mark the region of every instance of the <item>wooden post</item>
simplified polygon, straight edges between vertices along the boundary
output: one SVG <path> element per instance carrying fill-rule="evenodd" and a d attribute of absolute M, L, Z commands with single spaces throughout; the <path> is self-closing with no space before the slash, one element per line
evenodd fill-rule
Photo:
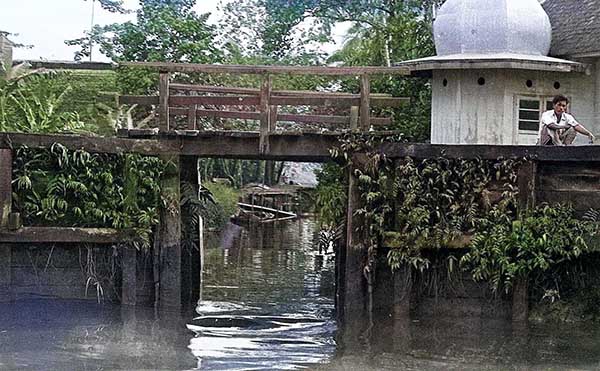
<path fill-rule="evenodd" d="M 366 284 L 363 273 L 363 267 L 367 254 L 367 250 L 363 243 L 361 234 L 356 230 L 362 219 L 355 215 L 355 211 L 360 207 L 360 195 L 358 187 L 358 180 L 354 174 L 354 168 L 351 168 L 348 175 L 348 194 L 346 236 L 344 276 L 344 291 L 341 300 L 343 304 L 343 316 L 342 321 L 344 328 L 344 338 L 345 345 L 355 342 L 365 326 L 367 319 L 365 312 L 367 300 L 367 295 Z"/>
<path fill-rule="evenodd" d="M 359 130 L 359 126 L 358 128 L 359 118 L 359 107 L 357 106 L 352 106 L 350 110 L 350 130 L 354 132 Z"/>
<path fill-rule="evenodd" d="M 361 131 L 368 131 L 370 124 L 370 82 L 369 75 L 363 74 L 361 77 L 361 87 L 360 96 L 361 94 L 360 103 L 360 127 Z"/>
<path fill-rule="evenodd" d="M 0 149 L 0 229 L 7 229 L 8 227 L 12 204 L 12 149 Z M 0 244 L 0 297 L 4 293 L 8 293 L 10 289 L 11 279 L 11 244 Z"/>
<path fill-rule="evenodd" d="M 181 288 L 181 221 L 180 198 L 180 160 L 179 156 L 164 156 L 161 158 L 169 164 L 161 180 L 162 192 L 162 197 L 166 204 L 161 210 L 159 234 L 160 258 L 159 311 L 180 310 L 182 297 Z"/>
<path fill-rule="evenodd" d="M 522 278 L 517 278 L 513 284 L 512 311 L 512 322 L 527 322 L 528 318 L 528 282 L 527 277 L 520 277 Z"/>
<path fill-rule="evenodd" d="M 170 127 L 169 118 L 169 82 L 170 74 L 167 72 L 161 72 L 159 76 L 159 105 L 158 109 L 159 117 L 159 130 L 163 132 L 169 131 Z"/>
<path fill-rule="evenodd" d="M 518 199 L 520 211 L 523 212 L 536 206 L 537 172 L 537 163 L 534 161 L 528 161 L 521 165 L 519 169 L 517 180 L 519 191 Z M 512 301 L 512 320 L 515 322 L 526 322 L 528 318 L 528 281 L 527 277 L 518 277 L 513 284 Z"/>
<path fill-rule="evenodd" d="M 122 276 L 121 299 L 121 303 L 124 305 L 131 305 L 133 306 L 137 304 L 137 250 L 132 246 L 126 244 L 121 246 L 122 264 Z"/>
<path fill-rule="evenodd" d="M 188 108 L 188 129 L 191 130 L 197 130 L 197 114 L 196 116 L 197 105 L 190 105 Z"/>
<path fill-rule="evenodd" d="M 271 91 L 272 87 L 271 84 L 272 80 L 269 74 L 263 75 L 260 93 L 260 143 L 259 154 L 265 154 L 269 152 L 269 135 L 271 131 L 271 120 L 272 118 L 270 110 L 271 107 L 270 102 Z"/>
<path fill-rule="evenodd" d="M 537 175 L 537 163 L 533 161 L 528 161 L 521 165 L 518 172 L 517 180 L 519 191 L 518 199 L 519 203 L 519 207 L 523 210 L 534 208 L 536 204 Z"/>
<path fill-rule="evenodd" d="M 125 244 L 121 246 L 122 268 L 121 299 L 121 303 L 125 305 L 137 305 L 137 250 L 131 245 Z M 124 199 L 125 208 L 130 208 L 137 204 L 137 189 L 138 179 L 131 170 L 131 160 L 129 155 L 127 155 L 125 161 L 123 177 L 125 181 L 124 191 L 125 201 Z"/>
<path fill-rule="evenodd" d="M 7 229 L 8 227 L 12 204 L 12 149 L 0 149 L 0 229 Z"/>

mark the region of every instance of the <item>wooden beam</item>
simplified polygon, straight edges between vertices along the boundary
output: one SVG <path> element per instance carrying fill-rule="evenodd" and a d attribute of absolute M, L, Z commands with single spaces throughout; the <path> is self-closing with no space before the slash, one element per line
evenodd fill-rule
<path fill-rule="evenodd" d="M 135 236 L 132 231 L 119 231 L 114 229 L 104 228 L 88 228 L 66 227 L 23 227 L 15 231 L 0 231 L 0 242 L 5 243 L 52 243 L 56 242 L 71 243 L 113 244 L 128 241 Z"/>
<path fill-rule="evenodd" d="M 278 74 L 311 75 L 348 76 L 365 74 L 370 75 L 377 74 L 410 75 L 410 69 L 406 67 L 387 67 L 373 66 L 351 67 L 302 66 L 282 66 L 218 65 L 182 63 L 154 62 L 120 62 L 120 66 L 145 68 L 163 72 L 184 72 L 191 73 L 195 72 L 208 73 L 247 74 Z"/>
<path fill-rule="evenodd" d="M 205 117 L 226 118 L 237 119 L 260 120 L 260 112 L 238 111 L 220 110 L 216 110 L 196 109 L 196 117 Z M 189 110 L 185 108 L 171 108 L 170 112 L 172 116 L 183 115 L 189 115 Z"/>
<path fill-rule="evenodd" d="M 267 155 L 258 153 L 259 132 L 242 131 L 201 131 L 195 137 L 179 136 L 174 132 L 152 136 L 153 139 L 142 139 L 53 134 L 0 133 L 0 148 L 9 149 L 25 145 L 32 148 L 49 148 L 55 143 L 60 143 L 71 150 L 82 149 L 95 153 L 137 153 L 145 155 L 177 154 L 206 157 L 215 157 L 249 159 L 268 159 L 298 161 L 310 160 L 325 161 L 329 158 L 329 149 L 333 146 L 339 145 L 338 141 L 339 133 L 273 132 L 270 136 L 271 153 Z M 442 145 L 418 143 L 384 143 L 377 149 L 391 159 L 410 157 L 418 159 L 444 157 L 448 158 L 481 159 L 495 160 L 501 157 L 515 159 L 528 158 L 538 161 L 560 161 L 565 163 L 582 161 L 591 162 L 600 162 L 600 146 L 595 145 L 573 146 L 537 146 L 485 145 Z M 373 132 L 373 136 L 391 135 L 396 132 Z"/>
<path fill-rule="evenodd" d="M 276 96 L 272 94 L 271 101 L 272 105 L 291 105 L 326 106 L 349 107 L 360 104 L 360 97 L 355 95 L 347 96 L 328 96 L 321 94 L 301 96 Z M 252 96 L 191 96 L 175 95 L 170 97 L 170 106 L 174 105 L 185 106 L 193 104 L 204 105 L 259 105 L 259 98 Z M 375 95 L 371 95 L 370 99 L 372 107 L 385 108 L 396 108 L 404 106 L 410 102 L 410 98 L 400 97 L 383 97 Z M 143 106 L 154 106 L 159 104 L 159 96 L 138 96 L 124 95 L 118 97 L 118 103 L 131 105 L 135 104 Z"/>
<path fill-rule="evenodd" d="M 196 130 L 197 128 L 197 105 L 189 105 L 187 114 L 188 120 L 188 129 L 191 130 Z"/>
<path fill-rule="evenodd" d="M 14 148 L 22 146 L 26 146 L 32 148 L 50 148 L 54 143 L 59 143 L 72 150 L 83 149 L 89 152 L 98 153 L 111 153 L 115 154 L 126 153 L 137 153 L 147 155 L 155 155 L 173 153 L 179 153 L 179 142 L 172 140 L 140 139 L 136 139 L 109 137 L 98 137 L 74 135 L 51 134 L 0 133 L 0 148 Z"/>
<path fill-rule="evenodd" d="M 126 305 L 137 305 L 137 250 L 132 246 L 124 245 L 120 247 L 121 257 L 122 274 L 121 287 L 121 304 Z"/>
<path fill-rule="evenodd" d="M 176 95 L 170 97 L 169 101 L 172 106 L 186 106 L 194 104 L 199 105 L 219 105 L 252 106 L 260 105 L 260 101 L 259 97 L 249 96 L 192 96 Z"/>
<path fill-rule="evenodd" d="M 358 131 L 359 115 L 359 107 L 357 106 L 353 106 L 351 107 L 350 116 L 350 127 L 351 131 Z"/>
<path fill-rule="evenodd" d="M 370 124 L 370 87 L 370 80 L 368 75 L 362 74 L 360 82 L 361 91 L 360 104 L 360 114 L 359 119 L 360 121 L 359 126 L 361 131 L 368 131 Z"/>
<path fill-rule="evenodd" d="M 118 98 L 118 105 L 133 105 L 135 104 L 143 106 L 159 105 L 159 96 L 145 96 L 123 95 L 119 95 Z"/>
<path fill-rule="evenodd" d="M 344 284 L 343 300 L 344 306 L 343 311 L 344 315 L 343 322 L 344 325 L 362 327 L 366 321 L 365 313 L 367 300 L 366 291 L 366 281 L 363 274 L 363 269 L 367 254 L 367 248 L 364 244 L 363 236 L 359 227 L 362 221 L 355 211 L 361 207 L 360 196 L 360 191 L 358 187 L 358 179 L 354 173 L 355 167 L 348 170 L 348 180 L 346 226 L 346 246 L 343 247 L 345 251 Z"/>
<path fill-rule="evenodd" d="M 275 96 L 271 98 L 271 104 L 276 105 L 283 105 L 296 106 L 300 105 L 313 106 L 323 106 L 346 107 L 359 106 L 361 103 L 361 98 L 355 97 L 324 97 L 280 96 Z M 383 97 L 374 97 L 368 99 L 373 107 L 382 107 L 397 108 L 407 104 L 410 100 L 409 98 L 399 97 L 393 97 L 389 98 Z"/>
<path fill-rule="evenodd" d="M 165 72 L 161 72 L 159 78 L 159 106 L 158 108 L 159 124 L 158 126 L 160 131 L 168 132 L 170 128 L 169 121 L 169 99 L 169 85 L 170 73 Z"/>
<path fill-rule="evenodd" d="M 211 93 L 231 94 L 255 96 L 260 96 L 260 89 L 252 88 L 231 87 L 221 86 L 201 85 L 179 84 L 170 84 L 170 89 L 177 91 L 191 91 Z M 361 94 L 356 94 L 341 92 L 327 92 L 300 90 L 273 90 L 271 94 L 273 96 L 298 97 L 325 98 L 350 98 L 359 99 Z M 376 93 L 371 93 L 371 98 L 394 98 L 390 94 Z M 404 100 L 408 100 L 411 98 L 399 98 Z"/>
<path fill-rule="evenodd" d="M 301 123 L 316 123 L 349 125 L 351 117 L 347 116 L 325 115 L 284 114 L 277 114 L 275 119 L 273 113 L 275 106 L 271 106 L 272 118 L 271 122 L 280 121 L 287 121 Z M 200 109 L 195 111 L 198 117 L 213 117 L 239 119 L 260 120 L 260 112 L 237 111 L 219 110 L 208 110 Z M 391 118 L 379 118 L 371 117 L 371 125 L 377 126 L 384 125 L 390 125 L 392 122 Z M 171 116 L 186 116 L 190 114 L 190 110 L 183 108 L 171 108 L 170 111 Z"/>
<path fill-rule="evenodd" d="M 271 98 L 272 80 L 270 74 L 265 74 L 262 79 L 260 97 L 260 134 L 259 153 L 264 154 L 269 152 L 269 136 L 272 129 L 271 126 Z"/>
<path fill-rule="evenodd" d="M 159 241 L 160 253 L 159 275 L 160 279 L 159 290 L 159 309 L 164 312 L 181 309 L 181 258 L 182 254 L 181 247 L 181 219 L 180 196 L 180 156 L 163 156 L 162 158 L 168 165 L 166 170 L 161 180 L 161 188 L 162 192 L 161 197 L 164 201 L 166 205 L 161 208 L 160 217 L 160 223 L 158 237 Z"/>
<path fill-rule="evenodd" d="M 255 88 L 248 88 L 232 87 L 220 86 L 202 85 L 180 84 L 170 84 L 170 90 L 188 91 L 205 92 L 210 93 L 233 94 L 243 95 L 260 96 L 260 90 Z"/>
<path fill-rule="evenodd" d="M 517 176 L 517 180 L 519 191 L 518 199 L 520 208 L 524 210 L 534 208 L 536 204 L 536 192 L 538 180 L 537 169 L 537 163 L 533 161 L 528 161 L 520 166 Z"/>
<path fill-rule="evenodd" d="M 0 149 L 0 229 L 7 229 L 9 222 L 9 216 L 11 212 L 12 202 L 12 149 Z"/>
<path fill-rule="evenodd" d="M 21 62 L 25 62 L 29 64 L 33 69 L 41 69 L 39 68 L 58 70 L 85 70 L 106 71 L 110 71 L 116 69 L 116 64 L 108 62 L 78 62 L 56 61 L 24 60 L 26 61 L 14 61 L 18 63 Z"/>

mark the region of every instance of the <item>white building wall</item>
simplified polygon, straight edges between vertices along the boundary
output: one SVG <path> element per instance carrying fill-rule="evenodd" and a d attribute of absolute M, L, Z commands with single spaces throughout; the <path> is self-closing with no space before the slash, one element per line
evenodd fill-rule
<path fill-rule="evenodd" d="M 431 142 L 438 144 L 474 144 L 485 143 L 506 144 L 513 135 L 504 128 L 504 100 L 505 82 L 499 71 L 461 70 L 433 71 L 432 86 L 432 129 Z M 485 78 L 485 85 L 478 85 L 478 78 Z M 442 84 L 445 79 L 448 85 Z"/>
<path fill-rule="evenodd" d="M 577 73 L 561 73 L 537 71 L 515 70 L 447 70 L 433 71 L 432 86 L 432 121 L 431 142 L 437 144 L 535 144 L 537 136 L 518 131 L 518 97 L 528 97 L 540 99 L 546 97 L 550 98 L 558 94 L 563 94 L 571 99 L 570 111 L 585 127 L 600 135 L 600 77 L 596 68 L 591 68 L 589 74 Z M 582 144 L 587 142 L 583 136 L 578 136 L 576 143 Z M 485 78 L 485 85 L 478 85 L 478 78 Z M 532 86 L 527 88 L 526 81 L 531 80 Z M 561 88 L 555 89 L 555 83 L 559 83 Z M 442 85 L 445 78 L 448 86 Z"/>

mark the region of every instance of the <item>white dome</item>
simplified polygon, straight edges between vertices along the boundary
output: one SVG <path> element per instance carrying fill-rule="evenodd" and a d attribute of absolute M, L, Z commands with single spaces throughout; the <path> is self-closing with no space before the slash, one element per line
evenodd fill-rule
<path fill-rule="evenodd" d="M 549 51 L 551 42 L 551 25 L 547 15 L 537 0 L 447 0 L 438 11 L 434 26 L 434 39 L 438 56 L 469 53 L 473 54 L 510 53 L 532 55 L 547 55 Z"/>

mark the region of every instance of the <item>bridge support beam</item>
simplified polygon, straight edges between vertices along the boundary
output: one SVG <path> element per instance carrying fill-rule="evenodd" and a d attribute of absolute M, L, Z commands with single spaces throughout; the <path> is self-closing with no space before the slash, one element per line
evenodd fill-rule
<path fill-rule="evenodd" d="M 338 303 L 341 311 L 341 320 L 343 327 L 342 341 L 347 348 L 352 348 L 358 344 L 359 339 L 367 324 L 366 305 L 368 299 L 366 281 L 363 274 L 363 266 L 367 256 L 367 248 L 364 244 L 363 237 L 357 230 L 362 218 L 355 215 L 355 211 L 360 207 L 360 193 L 358 187 L 358 180 L 354 173 L 355 169 L 351 168 L 348 175 L 348 197 L 346 225 L 346 244 L 341 253 L 341 257 L 344 265 L 340 267 L 343 283 Z"/>
<path fill-rule="evenodd" d="M 159 273 L 158 308 L 160 312 L 175 311 L 181 310 L 182 304 L 181 279 L 181 220 L 180 197 L 180 160 L 179 156 L 163 156 L 162 158 L 168 165 L 161 181 L 163 202 L 164 204 L 160 214 L 160 225 L 158 229 L 158 264 Z M 153 257 L 157 257 L 156 251 Z"/>

